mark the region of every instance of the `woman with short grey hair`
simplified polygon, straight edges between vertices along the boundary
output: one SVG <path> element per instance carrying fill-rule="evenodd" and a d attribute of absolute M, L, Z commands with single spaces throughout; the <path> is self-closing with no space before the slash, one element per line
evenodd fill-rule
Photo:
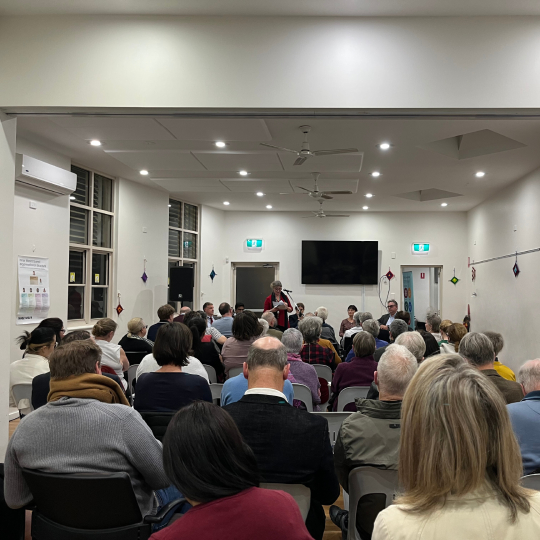
<path fill-rule="evenodd" d="M 299 329 L 303 336 L 305 344 L 300 353 L 303 361 L 312 364 L 324 364 L 330 366 L 333 371 L 336 366 L 336 362 L 333 350 L 321 346 L 318 342 L 321 334 L 322 326 L 322 320 L 318 317 L 313 316 L 311 317 L 305 317 L 299 324 Z"/>
<path fill-rule="evenodd" d="M 265 300 L 263 311 L 268 311 L 273 312 L 277 320 L 276 328 L 283 332 L 289 327 L 288 314 L 293 311 L 291 303 L 287 296 L 282 291 L 282 283 L 276 279 L 270 285 L 272 292 Z"/>

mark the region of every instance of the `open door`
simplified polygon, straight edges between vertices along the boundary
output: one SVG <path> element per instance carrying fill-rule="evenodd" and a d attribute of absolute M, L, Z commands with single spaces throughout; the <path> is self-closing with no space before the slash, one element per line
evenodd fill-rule
<path fill-rule="evenodd" d="M 264 302 L 266 298 L 271 292 L 270 283 L 277 279 L 278 271 L 278 263 L 232 263 L 233 273 L 233 293 L 234 303 L 241 302 L 245 303 L 245 308 L 261 315 L 263 311 Z"/>

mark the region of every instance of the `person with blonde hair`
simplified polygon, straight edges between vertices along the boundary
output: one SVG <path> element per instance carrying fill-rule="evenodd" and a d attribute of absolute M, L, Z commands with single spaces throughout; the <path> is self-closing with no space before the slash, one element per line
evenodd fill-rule
<path fill-rule="evenodd" d="M 109 318 L 105 318 L 97 321 L 92 329 L 92 333 L 96 343 L 100 348 L 102 352 L 101 365 L 106 366 L 114 370 L 115 374 L 119 376 L 126 391 L 128 382 L 124 379 L 123 373 L 129 368 L 130 364 L 128 359 L 123 349 L 120 345 L 111 343 L 118 326 L 116 322 Z"/>
<path fill-rule="evenodd" d="M 145 337 L 147 334 L 147 330 L 148 326 L 144 323 L 143 319 L 139 317 L 134 317 L 128 323 L 128 332 L 118 343 L 124 351 L 133 352 L 142 352 L 147 354 L 152 352 L 154 343 Z"/>
<path fill-rule="evenodd" d="M 454 540 L 458 539 L 477 540 L 514 540 L 540 538 L 540 493 L 523 488 L 520 484 L 522 469 L 519 447 L 514 435 L 505 403 L 500 393 L 490 381 L 456 354 L 444 354 L 423 361 L 403 398 L 399 462 L 398 467 L 402 494 L 393 505 L 380 512 L 375 522 L 372 540 Z"/>
<path fill-rule="evenodd" d="M 448 339 L 448 343 L 443 343 L 440 345 L 441 353 L 445 353 L 452 354 L 457 353 L 459 349 L 459 345 L 464 336 L 467 334 L 467 330 L 465 326 L 459 323 L 454 323 L 448 327 L 445 333 Z"/>
<path fill-rule="evenodd" d="M 438 342 L 439 346 L 443 343 L 449 343 L 447 334 L 448 328 L 454 323 L 450 320 L 448 319 L 444 319 L 440 324 L 440 331 L 442 339 Z"/>

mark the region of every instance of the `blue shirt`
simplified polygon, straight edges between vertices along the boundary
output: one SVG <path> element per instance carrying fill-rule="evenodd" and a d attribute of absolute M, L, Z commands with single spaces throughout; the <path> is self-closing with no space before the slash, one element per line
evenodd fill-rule
<path fill-rule="evenodd" d="M 227 337 L 232 337 L 232 333 L 233 317 L 223 317 L 220 319 L 214 320 L 212 327 L 216 328 L 221 334 Z"/>
<path fill-rule="evenodd" d="M 375 338 L 376 344 L 376 349 L 387 346 L 389 343 L 383 340 L 380 340 L 377 338 Z M 350 362 L 355 355 L 352 347 L 345 360 L 345 362 Z"/>
<path fill-rule="evenodd" d="M 224 384 L 221 395 L 221 405 L 222 407 L 229 404 L 234 403 L 240 400 L 248 389 L 248 381 L 241 372 L 238 376 L 228 379 Z M 283 390 L 288 402 L 292 405 L 294 397 L 294 393 L 292 384 L 289 380 L 285 380 Z"/>
<path fill-rule="evenodd" d="M 540 468 L 540 391 L 534 391 L 527 394 L 520 402 L 508 404 L 507 407 L 514 432 L 518 441 L 520 447 L 523 463 L 523 471 L 524 475 L 530 474 Z"/>

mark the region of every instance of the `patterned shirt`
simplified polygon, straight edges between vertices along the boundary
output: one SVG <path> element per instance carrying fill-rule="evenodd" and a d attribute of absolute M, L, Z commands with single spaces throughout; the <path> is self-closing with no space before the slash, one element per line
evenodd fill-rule
<path fill-rule="evenodd" d="M 303 361 L 309 364 L 321 364 L 328 365 L 334 371 L 336 367 L 334 353 L 333 351 L 316 343 L 312 343 L 310 344 L 305 344 L 300 352 L 300 355 Z"/>

